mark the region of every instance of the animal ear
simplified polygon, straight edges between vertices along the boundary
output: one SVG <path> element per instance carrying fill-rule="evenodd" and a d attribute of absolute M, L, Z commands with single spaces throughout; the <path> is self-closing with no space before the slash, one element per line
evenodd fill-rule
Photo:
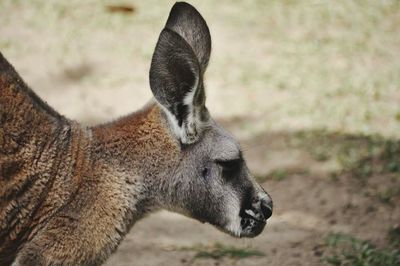
<path fill-rule="evenodd" d="M 204 127 L 208 119 L 208 113 L 205 107 L 205 94 L 203 82 L 203 75 L 207 66 L 211 49 L 211 41 L 208 28 L 204 20 L 198 12 L 191 5 L 184 3 L 176 3 L 171 10 L 167 23 L 160 35 L 153 56 L 150 71 L 150 87 L 157 101 L 160 103 L 167 115 L 174 131 L 177 136 L 183 144 L 190 144 L 196 142 L 199 138 Z"/>
<path fill-rule="evenodd" d="M 211 38 L 210 34 L 209 29 L 204 19 L 196 9 L 192 6 L 184 2 L 177 2 L 172 8 L 166 24 L 166 28 L 170 29 L 177 33 L 184 38 L 186 42 L 190 45 L 194 52 L 200 64 L 201 72 L 204 73 L 206 69 L 208 64 L 211 51 Z"/>

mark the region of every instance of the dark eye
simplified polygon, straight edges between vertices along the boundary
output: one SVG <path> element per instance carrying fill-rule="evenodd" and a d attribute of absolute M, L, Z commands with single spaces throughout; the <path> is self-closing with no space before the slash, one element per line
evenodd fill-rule
<path fill-rule="evenodd" d="M 202 177 L 204 178 L 208 178 L 210 174 L 210 165 L 208 164 L 203 168 L 202 173 Z"/>
<path fill-rule="evenodd" d="M 240 159 L 233 159 L 235 160 L 217 161 L 215 162 L 222 167 L 222 174 L 224 178 L 228 179 L 232 179 L 238 175 L 241 169 L 242 164 L 242 160 Z"/>

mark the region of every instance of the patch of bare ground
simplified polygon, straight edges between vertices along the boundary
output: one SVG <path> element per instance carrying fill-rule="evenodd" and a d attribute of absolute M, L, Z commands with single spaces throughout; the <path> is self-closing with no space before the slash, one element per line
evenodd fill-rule
<path fill-rule="evenodd" d="M 202 13 L 209 25 L 213 41 L 213 51 L 206 77 L 207 104 L 212 114 L 241 141 L 250 169 L 274 199 L 274 213 L 264 233 L 253 239 L 234 239 L 213 228 L 182 216 L 165 212 L 153 214 L 138 223 L 106 265 L 321 265 L 329 263 L 323 258 L 335 253 L 327 240 L 335 232 L 369 241 L 380 249 L 388 247 L 400 221 L 399 186 L 400 74 L 399 0 L 380 1 L 369 0 L 351 1 L 256 1 L 206 0 L 190 1 Z M 41 97 L 62 114 L 86 124 L 108 121 L 138 109 L 151 97 L 148 81 L 148 69 L 156 41 L 174 1 L 124 1 L 123 5 L 114 1 L 80 0 L 57 1 L 35 0 L 0 0 L 0 49 L 25 80 Z"/>
<path fill-rule="evenodd" d="M 152 215 L 136 225 L 119 250 L 106 265 L 125 263 L 120 265 L 223 265 L 283 265 L 320 265 L 327 264 L 327 259 L 333 252 L 327 241 L 330 235 L 338 233 L 369 241 L 378 247 L 386 247 L 389 242 L 389 231 L 397 226 L 400 220 L 400 211 L 397 203 L 400 199 L 400 185 L 398 153 L 400 146 L 400 142 L 374 137 L 348 135 L 323 131 L 303 132 L 267 132 L 253 138 L 241 140 L 248 162 L 256 177 L 274 198 L 274 214 L 266 228 L 266 232 L 254 239 L 248 240 L 231 238 L 208 225 L 204 225 L 184 217 L 164 212 Z M 257 251 L 260 255 L 248 256 L 232 255 L 225 250 L 232 246 L 244 252 Z M 235 131 L 241 123 L 239 118 L 232 121 L 220 121 L 229 129 Z M 211 247 L 222 244 L 222 251 Z M 199 252 L 204 252 L 207 256 L 199 256 Z M 154 254 L 158 254 L 155 259 L 150 259 Z"/>

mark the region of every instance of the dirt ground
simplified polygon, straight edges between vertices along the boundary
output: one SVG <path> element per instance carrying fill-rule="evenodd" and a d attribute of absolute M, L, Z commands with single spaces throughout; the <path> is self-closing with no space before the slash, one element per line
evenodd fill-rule
<path fill-rule="evenodd" d="M 211 226 L 165 211 L 149 215 L 134 226 L 122 244 L 105 265 L 325 265 L 336 249 L 328 240 L 338 233 L 371 243 L 380 249 L 388 248 L 394 232 L 400 231 L 400 158 L 400 60 L 400 6 L 398 1 L 339 1 L 334 4 L 325 1 L 214 1 L 190 1 L 204 16 L 210 27 L 213 43 L 212 57 L 207 74 L 207 103 L 212 115 L 240 140 L 249 167 L 274 200 L 274 213 L 263 233 L 254 239 L 236 239 L 219 232 Z M 62 114 L 88 125 L 112 120 L 140 108 L 152 97 L 148 82 L 148 71 L 154 47 L 173 1 L 40 1 L 0 0 L 0 50 L 19 72 L 24 79 L 41 97 Z M 112 12 L 108 6 L 121 4 L 133 7 L 132 11 Z"/>
<path fill-rule="evenodd" d="M 397 203 L 400 199 L 398 192 L 388 202 L 379 197 L 379 192 L 391 187 L 400 185 L 398 177 L 391 179 L 387 174 L 383 176 L 379 174 L 369 176 L 365 184 L 350 174 L 344 173 L 334 177 L 330 174 L 337 171 L 331 159 L 322 161 L 310 154 L 308 148 L 300 148 L 295 144 L 287 143 L 300 138 L 293 133 L 278 132 L 262 134 L 253 139 L 242 141 L 250 167 L 255 173 L 267 175 L 271 169 L 285 169 L 286 172 L 275 176 L 270 174 L 262 184 L 265 189 L 270 192 L 274 200 L 274 214 L 263 233 L 254 239 L 235 239 L 224 234 L 211 227 L 178 215 L 165 212 L 153 214 L 136 225 L 118 251 L 109 261 L 107 265 L 322 265 L 327 264 L 324 258 L 332 254 L 326 240 L 331 233 L 347 234 L 365 240 L 369 240 L 381 247 L 387 243 L 389 230 L 399 225 L 400 217 L 400 210 Z M 244 249 L 261 251 L 265 255 L 240 259 L 223 257 L 219 259 L 205 258 L 197 259 L 199 250 L 210 250 L 217 243 Z M 326 136 L 328 140 L 339 141 L 354 140 L 355 136 Z M 312 145 L 316 142 L 312 137 Z M 260 181 L 264 178 L 259 176 Z M 332 146 L 341 145 L 337 143 Z"/>

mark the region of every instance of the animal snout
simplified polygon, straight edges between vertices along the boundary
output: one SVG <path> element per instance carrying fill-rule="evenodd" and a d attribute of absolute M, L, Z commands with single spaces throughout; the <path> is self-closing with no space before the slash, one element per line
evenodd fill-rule
<path fill-rule="evenodd" d="M 272 201 L 268 196 L 269 200 L 265 199 L 262 199 L 260 203 L 260 206 L 262 214 L 263 215 L 265 220 L 266 220 L 272 216 L 272 211 L 273 207 L 272 205 Z"/>
<path fill-rule="evenodd" d="M 265 220 L 266 220 L 272 216 L 273 207 L 273 203 L 271 197 L 265 192 L 258 194 L 259 206 L 259 213 L 260 211 L 262 215 L 264 219 Z"/>

